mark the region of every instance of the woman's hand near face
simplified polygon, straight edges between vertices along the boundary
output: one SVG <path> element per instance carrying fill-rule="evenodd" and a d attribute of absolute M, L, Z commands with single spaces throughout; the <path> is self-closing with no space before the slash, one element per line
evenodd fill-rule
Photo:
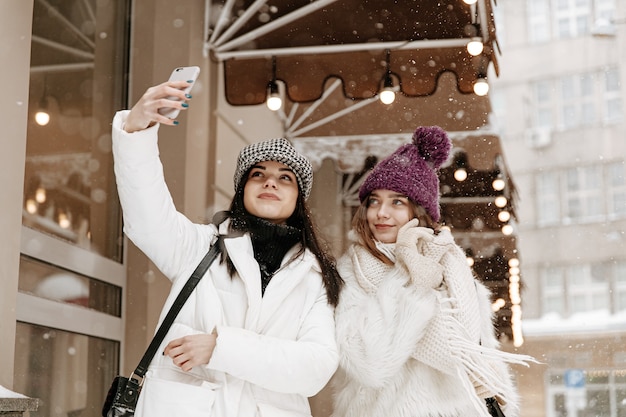
<path fill-rule="evenodd" d="M 179 366 L 184 371 L 190 371 L 194 366 L 207 364 L 211 358 L 216 344 L 217 336 L 216 332 L 208 334 L 202 334 L 190 335 L 177 339 L 171 341 L 166 347 L 163 354 L 170 357 L 175 365 Z"/>
<path fill-rule="evenodd" d="M 399 230 L 396 245 L 396 255 L 399 263 L 405 265 L 409 273 L 410 279 L 413 284 L 419 287 L 428 288 L 436 288 L 441 284 L 443 277 L 442 273 L 443 269 L 440 264 L 423 256 L 422 252 L 423 246 L 434 239 L 434 232 L 431 228 L 419 227 L 418 219 L 412 219 Z"/>
<path fill-rule="evenodd" d="M 183 110 L 187 107 L 186 103 L 190 97 L 186 95 L 183 89 L 189 85 L 186 81 L 174 81 L 163 83 L 149 88 L 132 108 L 127 118 L 124 126 L 124 130 L 129 133 L 145 129 L 157 123 L 168 125 L 177 125 L 176 121 L 160 114 L 158 110 L 162 108 L 174 108 Z M 180 100 L 171 100 L 170 97 L 175 97 Z"/>
<path fill-rule="evenodd" d="M 415 249 L 421 253 L 424 242 L 432 242 L 434 238 L 434 231 L 429 228 L 419 226 L 419 220 L 415 218 L 404 225 L 399 229 L 396 244 L 398 246 L 404 246 L 408 248 Z"/>

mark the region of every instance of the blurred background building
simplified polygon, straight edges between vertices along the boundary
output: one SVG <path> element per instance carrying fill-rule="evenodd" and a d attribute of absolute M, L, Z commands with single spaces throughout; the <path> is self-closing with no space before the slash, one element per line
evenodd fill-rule
<path fill-rule="evenodd" d="M 625 302 L 626 260 L 626 130 L 624 105 L 626 72 L 626 3 L 619 0 L 534 0 L 499 2 L 495 12 L 501 53 L 499 78 L 490 77 L 490 94 L 495 116 L 491 124 L 501 137 L 508 163 L 519 194 L 517 230 L 524 284 L 523 349 L 546 364 L 520 372 L 519 381 L 523 391 L 525 416 L 626 416 L 626 306 Z M 542 389 L 529 389 L 533 384 L 541 385 Z"/>

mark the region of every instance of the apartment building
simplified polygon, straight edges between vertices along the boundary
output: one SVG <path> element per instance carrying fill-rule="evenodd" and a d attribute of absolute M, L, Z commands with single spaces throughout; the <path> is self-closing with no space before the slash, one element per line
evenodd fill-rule
<path fill-rule="evenodd" d="M 524 416 L 621 416 L 626 414 L 626 39 L 626 3 L 619 0 L 525 0 L 498 2 L 496 17 L 501 54 L 499 77 L 490 76 L 490 93 L 494 114 L 492 126 L 501 136 L 507 160 L 519 194 L 517 231 L 523 281 L 523 322 L 524 344 L 520 349 L 544 363 L 518 372 Z"/>

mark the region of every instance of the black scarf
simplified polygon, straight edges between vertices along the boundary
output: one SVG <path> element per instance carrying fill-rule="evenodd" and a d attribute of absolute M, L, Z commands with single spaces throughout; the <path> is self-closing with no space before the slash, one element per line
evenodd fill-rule
<path fill-rule="evenodd" d="M 231 225 L 234 229 L 242 231 L 248 231 L 250 234 L 255 258 L 259 264 L 261 275 L 262 296 L 274 273 L 278 270 L 287 251 L 300 241 L 301 237 L 301 230 L 292 226 L 275 224 L 264 219 L 249 215 L 245 215 L 232 218 Z"/>

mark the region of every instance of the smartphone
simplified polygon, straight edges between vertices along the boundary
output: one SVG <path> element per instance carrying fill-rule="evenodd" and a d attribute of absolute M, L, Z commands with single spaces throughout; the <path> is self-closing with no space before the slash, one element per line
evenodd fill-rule
<path fill-rule="evenodd" d="M 173 70 L 169 78 L 169 81 L 190 81 L 190 85 L 183 90 L 187 94 L 190 92 L 200 72 L 200 68 L 197 66 L 189 66 L 187 67 L 178 67 Z M 159 113 L 171 119 L 175 119 L 179 115 L 180 109 L 172 108 L 160 108 Z M 167 99 L 179 101 L 178 97 L 171 97 L 171 96 Z"/>

